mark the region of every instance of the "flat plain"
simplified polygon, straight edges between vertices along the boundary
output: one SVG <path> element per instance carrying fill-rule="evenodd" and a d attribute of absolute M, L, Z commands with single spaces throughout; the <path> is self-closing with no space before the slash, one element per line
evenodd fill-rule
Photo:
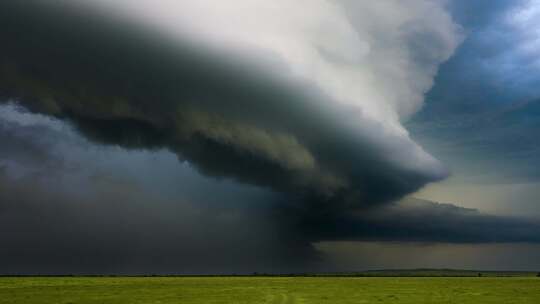
<path fill-rule="evenodd" d="M 532 277 L 4 277 L 0 278 L 0 304 L 19 304 L 55 303 L 62 304 L 96 304 L 113 303 L 117 304 L 158 303 L 208 303 L 271 303 L 275 304 L 310 303 L 415 303 L 476 303 L 540 303 L 540 278 Z"/>

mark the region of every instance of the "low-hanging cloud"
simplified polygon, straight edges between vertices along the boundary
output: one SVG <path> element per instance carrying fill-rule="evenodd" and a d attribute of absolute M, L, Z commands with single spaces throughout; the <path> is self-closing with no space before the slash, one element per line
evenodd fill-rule
<path fill-rule="evenodd" d="M 170 167 L 177 162 L 171 153 L 160 150 L 155 152 L 138 151 L 131 153 L 123 149 L 96 146 L 87 142 L 62 123 L 33 114 L 21 113 L 11 106 L 0 106 L 0 142 L 11 143 L 0 148 L 0 231 L 0 268 L 3 274 L 148 274 L 224 273 L 334 271 L 331 254 L 320 248 L 321 244 L 336 241 L 362 241 L 408 242 L 410 246 L 427 243 L 467 243 L 473 246 L 480 243 L 508 243 L 509 248 L 520 242 L 540 243 L 538 220 L 483 214 L 477 210 L 409 198 L 399 203 L 361 210 L 341 210 L 317 199 L 306 205 L 305 198 L 277 194 L 254 187 L 246 187 L 230 182 L 219 182 L 199 176 L 187 166 L 179 166 L 170 177 Z M 130 173 L 124 171 L 120 161 L 139 168 Z M 111 159 L 109 164 L 99 165 L 104 159 Z M 168 184 L 176 188 L 171 196 Z"/>
<path fill-rule="evenodd" d="M 505 216 L 499 216 L 483 213 L 476 209 L 459 207 L 451 204 L 444 204 L 412 198 L 407 198 L 398 203 L 363 212 L 356 212 L 345 214 L 339 214 L 334 218 L 303 218 L 298 229 L 305 231 L 307 236 L 312 236 L 313 240 L 338 241 L 346 240 L 357 241 L 390 241 L 440 243 L 475 244 L 482 243 L 540 243 L 540 238 L 537 234 L 540 228 L 539 219 L 532 218 Z"/>
<path fill-rule="evenodd" d="M 15 100 L 28 109 L 69 121 L 86 137 L 97 142 L 139 149 L 169 149 L 207 175 L 226 178 L 270 188 L 279 192 L 299 194 L 354 206 L 392 201 L 446 176 L 447 172 L 436 160 L 411 140 L 401 123 L 421 106 L 423 95 L 431 86 L 438 65 L 449 57 L 460 41 L 459 30 L 445 11 L 442 2 L 425 0 L 372 2 L 342 1 L 237 1 L 217 4 L 210 1 L 119 1 L 112 3 L 97 1 L 3 1 L 0 5 L 0 32 L 5 43 L 0 50 L 0 91 L 4 100 Z"/>

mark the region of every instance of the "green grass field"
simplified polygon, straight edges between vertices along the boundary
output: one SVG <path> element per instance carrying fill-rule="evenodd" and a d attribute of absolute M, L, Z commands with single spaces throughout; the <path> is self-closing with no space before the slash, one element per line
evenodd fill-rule
<path fill-rule="evenodd" d="M 56 303 L 60 304 L 77 303 L 127 303 L 131 304 L 142 303 L 284 303 L 436 303 L 540 303 L 540 278 L 532 277 L 460 277 L 445 278 L 441 277 L 300 277 L 293 278 L 281 277 L 97 277 L 65 277 L 49 278 L 0 278 L 0 304 L 35 303 Z"/>

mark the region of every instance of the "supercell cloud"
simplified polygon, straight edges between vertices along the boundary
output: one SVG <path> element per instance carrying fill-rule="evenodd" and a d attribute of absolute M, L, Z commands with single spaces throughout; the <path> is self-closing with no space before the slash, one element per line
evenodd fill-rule
<path fill-rule="evenodd" d="M 449 58 L 460 42 L 459 27 L 453 23 L 442 2 L 425 0 L 372 2 L 362 1 L 238 1 L 218 3 L 214 1 L 3 1 L 0 8 L 0 33 L 6 42 L 0 51 L 0 90 L 4 101 L 15 101 L 32 111 L 69 121 L 86 137 L 96 142 L 140 149 L 167 148 L 208 176 L 223 177 L 285 193 L 308 195 L 311 199 L 345 202 L 351 207 L 393 201 L 447 175 L 446 171 L 436 160 L 410 139 L 401 123 L 421 107 L 424 94 L 430 89 L 439 64 Z"/>
<path fill-rule="evenodd" d="M 0 230 L 14 232 L 0 235 L 0 269 L 12 273 L 150 273 L 314 270 L 322 264 L 315 245 L 331 240 L 458 243 L 539 242 L 537 220 L 486 215 L 476 210 L 405 198 L 429 183 L 443 179 L 449 174 L 443 165 L 411 139 L 403 125 L 423 106 L 424 96 L 433 85 L 439 66 L 450 58 L 463 40 L 462 29 L 450 18 L 449 7 L 470 5 L 460 1 L 412 0 L 363 1 L 343 0 L 237 0 L 233 1 L 187 0 L 59 0 L 0 0 L 0 104 L 0 142 L 10 143 L 0 146 Z M 522 16 L 516 27 L 533 21 Z M 532 45 L 519 50 L 523 55 Z"/>

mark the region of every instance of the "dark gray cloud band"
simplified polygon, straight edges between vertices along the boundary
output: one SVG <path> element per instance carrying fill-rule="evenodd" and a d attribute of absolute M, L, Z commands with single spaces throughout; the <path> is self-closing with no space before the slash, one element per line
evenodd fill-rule
<path fill-rule="evenodd" d="M 0 141 L 13 143 L 8 154 L 0 154 L 0 164 L 17 163 L 20 168 L 14 171 L 7 166 L 0 171 L 0 232 L 0 268 L 3 274 L 139 274 L 218 273 L 289 272 L 333 270 L 326 257 L 313 244 L 331 241 L 373 241 L 427 243 L 512 243 L 517 242 L 538 243 L 539 222 L 531 219 L 487 215 L 475 210 L 409 198 L 399 203 L 353 211 L 347 206 L 336 207 L 315 198 L 307 205 L 304 196 L 278 195 L 267 193 L 247 195 L 231 188 L 220 189 L 215 183 L 204 184 L 193 190 L 188 180 L 172 180 L 182 186 L 184 195 L 163 196 L 148 190 L 149 186 L 121 175 L 112 168 L 102 172 L 87 168 L 84 172 L 68 169 L 74 166 L 62 157 L 85 141 L 71 139 L 70 132 L 52 130 L 47 124 L 21 125 L 7 122 L 0 127 Z M 86 167 L 82 156 L 79 166 Z"/>

